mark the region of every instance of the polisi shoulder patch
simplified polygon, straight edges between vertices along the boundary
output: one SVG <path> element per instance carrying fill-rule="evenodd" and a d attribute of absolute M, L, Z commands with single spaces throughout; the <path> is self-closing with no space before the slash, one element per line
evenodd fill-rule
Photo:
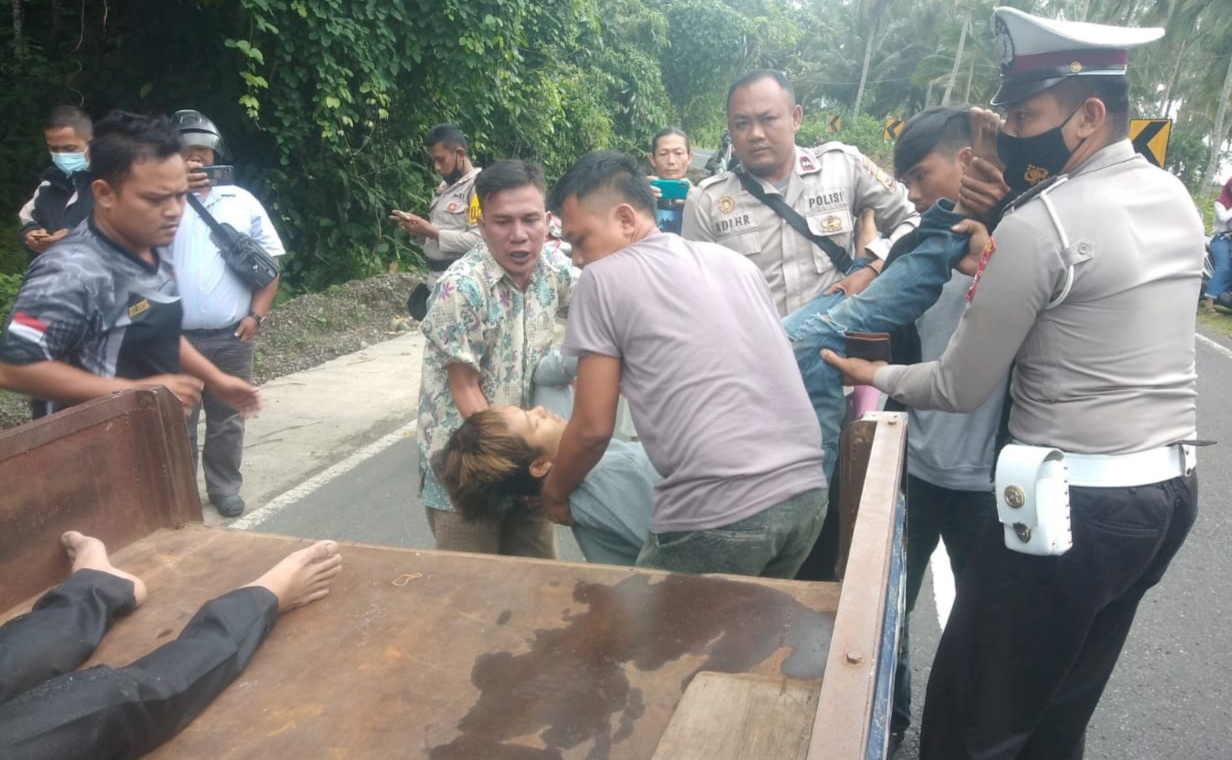
<path fill-rule="evenodd" d="M 700 181 L 698 185 L 698 189 L 705 189 L 714 185 L 726 179 L 731 176 L 731 172 L 724 172 L 708 177 Z"/>

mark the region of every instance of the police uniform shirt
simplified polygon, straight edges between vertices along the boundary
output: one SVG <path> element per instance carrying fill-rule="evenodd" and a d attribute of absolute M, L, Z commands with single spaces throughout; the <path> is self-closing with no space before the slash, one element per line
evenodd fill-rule
<path fill-rule="evenodd" d="M 88 219 L 31 263 L 17 297 L 14 312 L 0 340 L 0 362 L 22 367 L 50 360 L 62 362 L 99 376 L 133 379 L 180 372 L 180 344 L 182 311 L 173 268 L 165 251 L 155 250 L 155 263 L 149 263 L 103 234 Z M 50 414 L 62 406 L 42 400 L 41 414 Z"/>
<path fill-rule="evenodd" d="M 704 180 L 686 204 L 682 234 L 687 239 L 720 244 L 744 254 L 761 269 L 769 284 L 779 312 L 783 316 L 805 305 L 846 274 L 836 270 L 828 255 L 745 189 L 733 171 Z M 841 248 L 851 251 L 855 220 L 864 208 L 874 209 L 878 227 L 885 236 L 868 245 L 867 253 L 883 259 L 895 241 L 915 228 L 919 219 L 902 186 L 854 147 L 831 141 L 813 151 L 796 146 L 796 159 L 783 194 L 785 201 L 806 219 L 813 233 L 828 236 Z M 768 194 L 781 192 L 770 184 L 759 179 Z"/>
<path fill-rule="evenodd" d="M 429 207 L 429 222 L 439 229 L 439 239 L 427 238 L 424 242 L 424 249 L 427 259 L 435 261 L 452 261 L 466 253 L 480 241 L 481 236 L 477 226 L 479 214 L 479 203 L 474 191 L 475 180 L 482 169 L 474 168 L 451 185 L 442 185 Z"/>
<path fill-rule="evenodd" d="M 982 263 L 958 329 L 939 361 L 911 366 L 887 366 L 876 372 L 875 386 L 910 407 L 971 411 L 996 389 L 1014 362 L 1010 432 L 1017 441 L 1085 454 L 1123 454 L 1151 449 L 1193 437 L 1196 423 L 1195 308 L 1202 270 L 1203 228 L 1189 195 L 1176 178 L 1136 155 L 1129 140 L 1123 140 L 1102 149 L 1069 176 L 1018 202 L 996 228 L 995 249 Z"/>

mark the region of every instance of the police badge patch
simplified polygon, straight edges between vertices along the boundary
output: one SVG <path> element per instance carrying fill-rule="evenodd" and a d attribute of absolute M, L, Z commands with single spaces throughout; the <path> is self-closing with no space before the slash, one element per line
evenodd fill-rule
<path fill-rule="evenodd" d="M 453 213 L 457 211 L 459 207 L 457 202 L 452 201 L 447 204 L 446 210 L 450 213 Z"/>
<path fill-rule="evenodd" d="M 723 196 L 718 200 L 717 207 L 720 213 L 725 214 L 731 214 L 735 208 L 735 201 L 733 197 L 729 196 Z"/>

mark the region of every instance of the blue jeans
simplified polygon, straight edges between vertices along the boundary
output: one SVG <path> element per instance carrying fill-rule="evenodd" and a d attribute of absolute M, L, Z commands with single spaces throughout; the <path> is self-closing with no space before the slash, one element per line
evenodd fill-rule
<path fill-rule="evenodd" d="M 689 573 L 720 573 L 792 579 L 812 548 L 820 532 L 828 506 L 827 490 L 814 488 L 778 503 L 750 517 L 719 528 L 684 532 L 650 533 L 637 559 L 637 567 Z"/>
<path fill-rule="evenodd" d="M 1205 297 L 1213 299 L 1232 289 L 1232 240 L 1223 236 L 1217 236 L 1210 241 L 1210 249 L 1211 256 L 1214 266 L 1214 272 L 1208 284 Z"/>
<path fill-rule="evenodd" d="M 873 332 L 891 332 L 911 324 L 936 302 L 954 267 L 967 253 L 969 236 L 952 232 L 950 228 L 964 218 L 953 213 L 951 202 L 942 199 L 921 217 L 918 246 L 901 256 L 861 293 L 849 299 L 841 292 L 821 296 L 784 318 L 783 323 L 794 348 L 796 359 L 812 404 L 821 424 L 827 479 L 834 476 L 838 437 L 845 411 L 842 379 L 839 371 L 820 358 L 820 350 L 828 348 L 841 355 L 845 352 L 844 337 L 848 331 Z"/>

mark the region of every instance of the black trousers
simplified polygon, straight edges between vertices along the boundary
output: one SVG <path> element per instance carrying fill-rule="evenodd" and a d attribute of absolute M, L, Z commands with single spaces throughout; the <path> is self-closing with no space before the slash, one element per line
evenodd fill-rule
<path fill-rule="evenodd" d="M 0 757 L 10 760 L 69 760 L 73 758 L 136 758 L 156 748 L 179 732 L 240 674 L 278 619 L 277 597 L 264 588 L 240 588 L 205 604 L 186 626 L 178 638 L 122 669 L 98 666 L 82 671 L 73 670 L 91 655 L 114 620 L 134 608 L 132 583 L 101 571 L 82 570 L 40 599 L 32 612 L 0 627 Z"/>
<path fill-rule="evenodd" d="M 995 495 L 991 490 L 975 491 L 949 489 L 909 475 L 907 485 L 905 608 L 899 648 L 899 659 L 895 676 L 891 731 L 898 733 L 905 732 L 911 722 L 911 672 L 909 648 L 910 616 L 915 607 L 930 559 L 940 540 L 944 542 L 956 584 L 961 580 L 978 540 L 988 526 L 997 522 Z"/>
<path fill-rule="evenodd" d="M 926 694 L 921 733 L 921 760 L 1074 760 L 1083 757 L 1085 730 L 1113 670 L 1145 592 L 1160 581 L 1197 517 L 1197 479 L 1195 475 L 1133 488 L 1070 488 L 1073 547 L 1061 557 L 1032 556 L 1006 550 L 1000 525 L 993 525 L 982 535 L 964 575 L 951 616 L 940 642 Z"/>

